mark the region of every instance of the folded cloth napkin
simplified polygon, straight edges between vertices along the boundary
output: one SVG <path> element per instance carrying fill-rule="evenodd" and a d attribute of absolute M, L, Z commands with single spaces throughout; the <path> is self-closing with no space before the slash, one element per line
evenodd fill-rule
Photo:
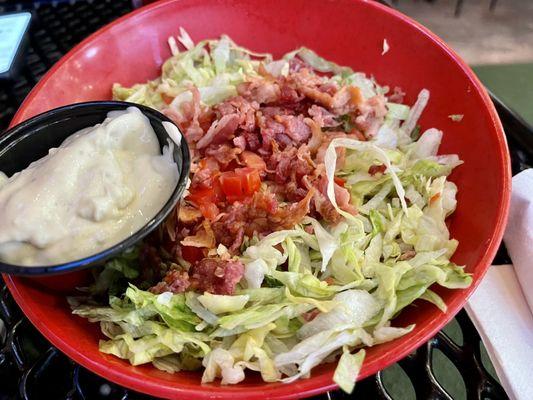
<path fill-rule="evenodd" d="M 508 226 L 504 236 L 504 241 L 514 265 L 491 266 L 482 282 L 467 304 L 466 309 L 482 339 L 504 389 L 512 400 L 533 400 L 533 385 L 531 381 L 531 367 L 533 363 L 533 168 L 520 173 L 514 177 Z"/>

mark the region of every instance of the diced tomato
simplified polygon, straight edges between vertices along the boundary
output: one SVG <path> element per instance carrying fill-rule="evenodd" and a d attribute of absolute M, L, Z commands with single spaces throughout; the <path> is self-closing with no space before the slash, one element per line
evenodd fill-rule
<path fill-rule="evenodd" d="M 174 99 L 174 97 L 169 96 L 164 93 L 161 93 L 161 97 L 163 101 L 167 104 L 170 104 Z"/>
<path fill-rule="evenodd" d="M 181 246 L 181 254 L 183 259 L 191 263 L 192 264 L 197 262 L 204 258 L 204 255 L 202 249 L 197 247 L 189 246 Z"/>
<path fill-rule="evenodd" d="M 198 206 L 200 211 L 205 218 L 211 221 L 212 221 L 218 216 L 220 211 L 216 204 L 212 203 L 208 202 L 210 203 L 203 203 Z"/>
<path fill-rule="evenodd" d="M 212 179 L 212 188 L 215 194 L 216 204 L 224 199 L 224 195 L 220 181 L 219 177 L 220 173 L 216 173 L 218 174 Z"/>
<path fill-rule="evenodd" d="M 223 172 L 220 176 L 219 180 L 227 200 L 230 202 L 241 200 L 254 194 L 261 186 L 261 181 L 258 169 L 247 167 L 244 168 L 238 168 L 234 171 Z"/>
<path fill-rule="evenodd" d="M 241 176 L 243 194 L 249 196 L 253 195 L 259 189 L 261 185 L 261 181 L 258 169 L 247 167 L 245 168 L 241 168 L 236 170 L 237 175 Z"/>
<path fill-rule="evenodd" d="M 243 182 L 241 176 L 234 171 L 228 171 L 221 174 L 219 179 L 222 187 L 222 190 L 227 197 L 243 197 L 243 189 L 242 184 Z"/>
<path fill-rule="evenodd" d="M 256 169 L 260 172 L 264 171 L 266 168 L 266 164 L 264 160 L 257 154 L 253 152 L 244 150 L 240 155 L 242 160 L 247 167 L 255 168 Z"/>
<path fill-rule="evenodd" d="M 334 182 L 338 185 L 342 187 L 346 186 L 345 185 L 345 180 L 339 177 L 334 177 Z"/>
<path fill-rule="evenodd" d="M 196 188 L 190 191 L 190 192 L 186 199 L 194 204 L 199 207 L 200 205 L 210 203 L 216 203 L 217 199 L 217 194 L 213 188 L 205 188 Z"/>

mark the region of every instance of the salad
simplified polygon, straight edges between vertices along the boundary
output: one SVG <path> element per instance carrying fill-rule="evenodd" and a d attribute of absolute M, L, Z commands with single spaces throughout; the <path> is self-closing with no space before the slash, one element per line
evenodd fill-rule
<path fill-rule="evenodd" d="M 100 351 L 128 360 L 133 365 L 149 363 L 166 372 L 203 369 L 202 383 L 221 379 L 221 384 L 235 384 L 244 380 L 246 371 L 257 371 L 265 382 L 289 382 L 309 376 L 315 365 L 338 360 L 333 380 L 346 392 L 352 391 L 365 356 L 365 349 L 410 333 L 414 326 L 392 326 L 392 319 L 417 299 L 428 301 L 444 311 L 447 307 L 431 286 L 436 285 L 451 289 L 468 287 L 473 279 L 450 260 L 459 243 L 451 238 L 445 220 L 455 210 L 457 186 L 446 178 L 461 162 L 457 155 L 437 155 L 443 133 L 436 128 L 422 129 L 417 123 L 431 95 L 423 88 L 413 106 L 403 104 L 403 90 L 379 85 L 374 79 L 328 61 L 304 47 L 275 60 L 270 54 L 259 54 L 238 46 L 228 36 L 195 44 L 183 28 L 178 38 L 169 38 L 172 55 L 163 65 L 159 79 L 129 87 L 114 84 L 113 98 L 138 103 L 160 110 L 178 124 L 192 151 L 190 182 L 183 201 L 157 232 L 137 247 L 108 262 L 82 296 L 69 298 L 74 314 L 99 323 L 106 340 L 100 341 Z"/>

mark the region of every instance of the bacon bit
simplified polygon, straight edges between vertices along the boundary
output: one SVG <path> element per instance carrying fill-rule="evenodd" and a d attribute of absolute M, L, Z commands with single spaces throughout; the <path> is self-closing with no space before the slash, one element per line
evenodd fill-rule
<path fill-rule="evenodd" d="M 354 86 L 349 86 L 348 89 L 349 92 L 351 97 L 350 101 L 353 106 L 357 107 L 362 104 L 364 100 L 361 91 L 358 87 Z"/>
<path fill-rule="evenodd" d="M 195 247 L 200 247 L 211 248 L 215 247 L 216 242 L 214 233 L 209 222 L 206 220 L 204 220 L 201 226 L 198 230 L 194 236 L 187 236 L 179 243 L 184 246 Z"/>
<path fill-rule="evenodd" d="M 238 231 L 235 239 L 233 243 L 229 249 L 227 250 L 232 254 L 236 254 L 237 252 L 240 248 L 243 242 L 244 238 L 244 228 L 241 227 Z"/>
<path fill-rule="evenodd" d="M 307 144 L 310 151 L 314 154 L 318 149 L 321 145 L 323 140 L 324 134 L 319 124 L 313 119 L 309 118 L 305 118 L 304 121 L 311 129 L 311 137 Z"/>
<path fill-rule="evenodd" d="M 275 81 L 275 77 L 268 72 L 265 67 L 263 63 L 262 62 L 259 64 L 258 71 L 259 75 L 263 76 L 266 79 L 270 81 Z"/>
<path fill-rule="evenodd" d="M 240 119 L 239 115 L 235 114 L 228 114 L 230 115 L 225 115 L 219 120 L 214 121 L 209 129 L 201 139 L 196 144 L 198 149 L 205 147 L 211 144 L 218 144 L 224 142 L 225 140 L 232 139 L 235 131 L 239 124 Z"/>
<path fill-rule="evenodd" d="M 201 212 L 197 209 L 191 206 L 185 205 L 180 205 L 179 207 L 178 216 L 178 221 L 184 224 L 191 224 L 198 221 L 201 217 L 202 216 Z"/>
<path fill-rule="evenodd" d="M 318 309 L 314 309 L 310 311 L 302 314 L 303 319 L 307 322 L 311 321 L 315 318 L 320 314 L 320 311 Z"/>
<path fill-rule="evenodd" d="M 328 285 L 333 285 L 335 282 L 333 278 L 331 277 L 329 277 L 324 280 Z"/>
<path fill-rule="evenodd" d="M 337 116 L 324 108 L 315 104 L 308 108 L 307 112 L 312 119 L 317 123 L 319 127 L 335 127 L 340 125 L 340 122 L 336 118 Z"/>
<path fill-rule="evenodd" d="M 390 102 L 399 103 L 403 103 L 403 101 L 405 96 L 405 92 L 399 87 L 394 87 L 393 92 L 389 97 L 388 95 L 388 99 Z"/>
<path fill-rule="evenodd" d="M 350 135 L 355 136 L 355 138 L 361 141 L 367 141 L 367 139 L 363 133 L 356 128 L 354 128 L 350 133 Z"/>
<path fill-rule="evenodd" d="M 416 251 L 412 250 L 409 250 L 402 254 L 401 254 L 398 260 L 403 261 L 408 260 L 412 258 L 416 255 Z"/>
<path fill-rule="evenodd" d="M 167 95 L 168 94 L 162 93 L 161 92 L 161 97 L 162 99 L 167 105 L 171 103 L 174 99 L 175 98 Z"/>
<path fill-rule="evenodd" d="M 331 109 L 338 115 L 347 114 L 354 111 L 357 107 L 352 104 L 352 96 L 348 87 L 343 87 L 338 91 L 336 92 L 333 98 Z"/>
<path fill-rule="evenodd" d="M 371 176 L 373 176 L 377 174 L 382 174 L 386 171 L 387 167 L 383 164 L 378 164 L 380 165 L 373 165 L 369 167 L 368 172 Z"/>
<path fill-rule="evenodd" d="M 199 291 L 206 291 L 214 294 L 233 295 L 237 284 L 241 279 L 244 273 L 244 266 L 240 261 L 224 260 L 217 258 L 205 258 L 198 263 L 192 266 L 189 273 L 192 287 Z"/>
<path fill-rule="evenodd" d="M 178 293 L 182 293 L 186 291 L 190 285 L 188 272 L 174 269 L 167 273 L 161 282 L 154 286 L 149 289 L 150 293 L 159 294 L 166 292 Z"/>
<path fill-rule="evenodd" d="M 307 86 L 299 85 L 298 90 L 304 95 L 310 99 L 315 101 L 329 108 L 333 107 L 333 97 L 326 93 L 320 91 L 320 90 L 313 88 Z"/>
<path fill-rule="evenodd" d="M 434 195 L 430 198 L 429 203 L 431 205 L 435 202 L 439 200 L 441 196 L 441 195 L 442 194 L 438 193 Z"/>

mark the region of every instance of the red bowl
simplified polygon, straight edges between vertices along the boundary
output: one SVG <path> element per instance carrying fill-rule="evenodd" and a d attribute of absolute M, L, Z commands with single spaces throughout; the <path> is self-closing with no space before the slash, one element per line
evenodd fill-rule
<path fill-rule="evenodd" d="M 369 349 L 359 379 L 373 374 L 399 360 L 427 341 L 456 314 L 479 283 L 495 254 L 502 237 L 509 206 L 510 180 L 510 162 L 504 134 L 495 110 L 484 88 L 465 63 L 436 36 L 412 20 L 375 2 L 347 0 L 265 0 L 260 2 L 240 0 L 170 0 L 149 5 L 114 22 L 82 42 L 55 65 L 32 91 L 13 120 L 15 124 L 43 111 L 69 103 L 110 98 L 113 81 L 128 85 L 157 77 L 162 63 L 169 55 L 166 40 L 184 26 L 194 39 L 213 38 L 225 32 L 239 43 L 256 51 L 271 52 L 277 56 L 303 45 L 334 61 L 374 75 L 379 83 L 402 87 L 408 93 L 407 100 L 411 104 L 422 87 L 431 90 L 431 99 L 421 121 L 423 128 L 436 127 L 445 131 L 441 153 L 457 153 L 465 162 L 450 178 L 459 186 L 457 210 L 450 221 L 451 234 L 461 242 L 453 261 L 466 265 L 466 270 L 473 274 L 474 284 L 466 290 L 439 290 L 449 307 L 446 313 L 422 302 L 405 310 L 395 322 L 398 326 L 416 322 L 415 331 L 397 340 Z M 8 286 L 17 302 L 34 325 L 57 347 L 81 365 L 121 385 L 156 396 L 180 399 L 230 398 L 235 399 L 295 398 L 308 396 L 336 388 L 332 378 L 334 364 L 323 365 L 315 369 L 311 377 L 291 384 L 263 383 L 257 375 L 236 386 L 200 385 L 200 373 L 167 374 L 149 366 L 132 367 L 126 362 L 98 352 L 99 327 L 71 314 L 63 295 L 32 284 L 31 280 L 5 276 Z M 382 56 L 382 42 L 386 37 L 391 50 Z M 465 114 L 458 124 L 447 117 L 451 114 Z"/>

